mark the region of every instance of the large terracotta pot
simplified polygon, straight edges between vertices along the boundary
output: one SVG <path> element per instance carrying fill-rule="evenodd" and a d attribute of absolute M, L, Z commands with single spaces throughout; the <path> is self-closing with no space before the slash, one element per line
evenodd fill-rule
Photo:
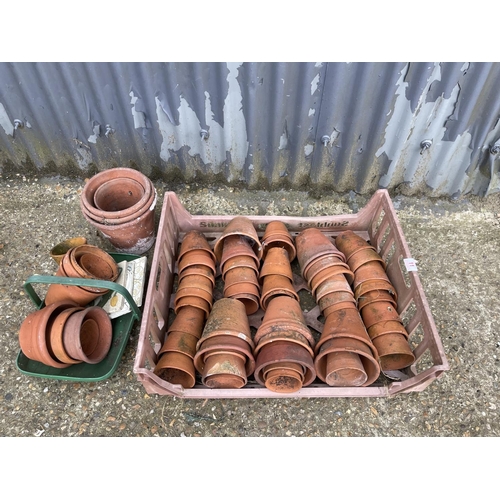
<path fill-rule="evenodd" d="M 140 208 L 141 201 L 145 198 L 146 188 L 134 179 L 124 178 L 119 178 L 107 181 L 100 185 L 94 194 L 94 204 L 97 209 L 103 212 L 111 212 L 116 215 L 117 211 L 123 214 L 130 214 Z"/>

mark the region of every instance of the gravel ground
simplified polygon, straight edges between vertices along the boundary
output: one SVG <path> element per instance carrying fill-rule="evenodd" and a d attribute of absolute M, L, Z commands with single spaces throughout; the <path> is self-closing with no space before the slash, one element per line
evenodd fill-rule
<path fill-rule="evenodd" d="M 412 255 L 418 262 L 419 274 L 450 364 L 450 370 L 421 393 L 404 394 L 391 398 L 192 400 L 148 394 L 132 372 L 140 327 L 136 322 L 118 369 L 110 379 L 96 383 L 75 383 L 25 376 L 18 371 L 15 362 L 19 350 L 18 333 L 21 322 L 35 308 L 23 291 L 23 283 L 31 274 L 55 274 L 56 266 L 49 255 L 50 247 L 67 238 L 78 235 L 106 250 L 113 250 L 82 217 L 78 198 L 85 182 L 58 178 L 34 179 L 17 176 L 0 180 L 0 318 L 3 328 L 0 346 L 0 434 L 7 437 L 116 436 L 386 436 L 498 436 L 500 432 L 500 403 L 498 395 L 500 351 L 498 292 L 500 225 L 500 198 L 496 194 L 484 200 L 468 197 L 455 201 L 425 198 L 421 199 L 394 195 L 393 200 Z M 192 214 L 323 215 L 356 212 L 370 197 L 353 194 L 325 196 L 319 199 L 310 197 L 305 193 L 274 192 L 249 192 L 231 188 L 209 189 L 202 186 L 186 185 L 176 188 L 177 195 Z M 156 209 L 159 216 L 165 185 L 157 184 L 160 199 Z"/>

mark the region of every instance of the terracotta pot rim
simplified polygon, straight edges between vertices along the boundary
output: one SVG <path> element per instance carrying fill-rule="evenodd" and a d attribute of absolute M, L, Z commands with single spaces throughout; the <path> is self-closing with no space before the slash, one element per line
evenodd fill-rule
<path fill-rule="evenodd" d="M 155 366 L 153 373 L 160 378 L 175 385 L 180 385 L 186 388 L 191 388 L 196 384 L 195 373 L 195 368 L 192 359 L 182 353 L 172 352 L 168 352 L 163 354 L 158 360 Z M 186 383 L 176 382 L 172 382 L 172 380 L 178 380 L 178 376 Z M 173 375 L 168 378 L 167 373 Z"/>
<path fill-rule="evenodd" d="M 214 252 L 218 261 L 221 262 L 224 239 L 229 236 L 238 235 L 244 236 L 250 239 L 253 243 L 252 247 L 259 261 L 262 257 L 262 246 L 254 226 L 250 219 L 244 216 L 237 216 L 232 219 L 226 227 L 220 237 L 216 241 L 214 245 Z"/>

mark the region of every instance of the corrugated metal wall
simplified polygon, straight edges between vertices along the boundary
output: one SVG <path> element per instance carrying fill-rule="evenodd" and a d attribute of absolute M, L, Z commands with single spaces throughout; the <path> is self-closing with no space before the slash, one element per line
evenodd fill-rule
<path fill-rule="evenodd" d="M 83 175 L 117 165 L 132 166 L 151 176 L 190 179 L 198 175 L 219 174 L 219 179 L 244 182 L 248 187 L 315 187 L 369 193 L 378 188 L 404 186 L 404 192 L 454 196 L 467 192 L 482 195 L 500 190 L 498 172 L 500 165 L 500 137 L 500 63 L 407 63 L 0 63 L 0 167 L 4 173 Z M 427 150 L 421 147 L 422 141 L 430 141 Z"/>

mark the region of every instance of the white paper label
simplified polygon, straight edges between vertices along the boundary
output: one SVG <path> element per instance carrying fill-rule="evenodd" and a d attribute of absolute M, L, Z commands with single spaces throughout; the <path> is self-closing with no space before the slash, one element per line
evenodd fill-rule
<path fill-rule="evenodd" d="M 406 269 L 409 272 L 416 272 L 418 271 L 417 266 L 416 267 L 417 262 L 415 259 L 411 258 L 405 258 L 404 261 Z"/>

